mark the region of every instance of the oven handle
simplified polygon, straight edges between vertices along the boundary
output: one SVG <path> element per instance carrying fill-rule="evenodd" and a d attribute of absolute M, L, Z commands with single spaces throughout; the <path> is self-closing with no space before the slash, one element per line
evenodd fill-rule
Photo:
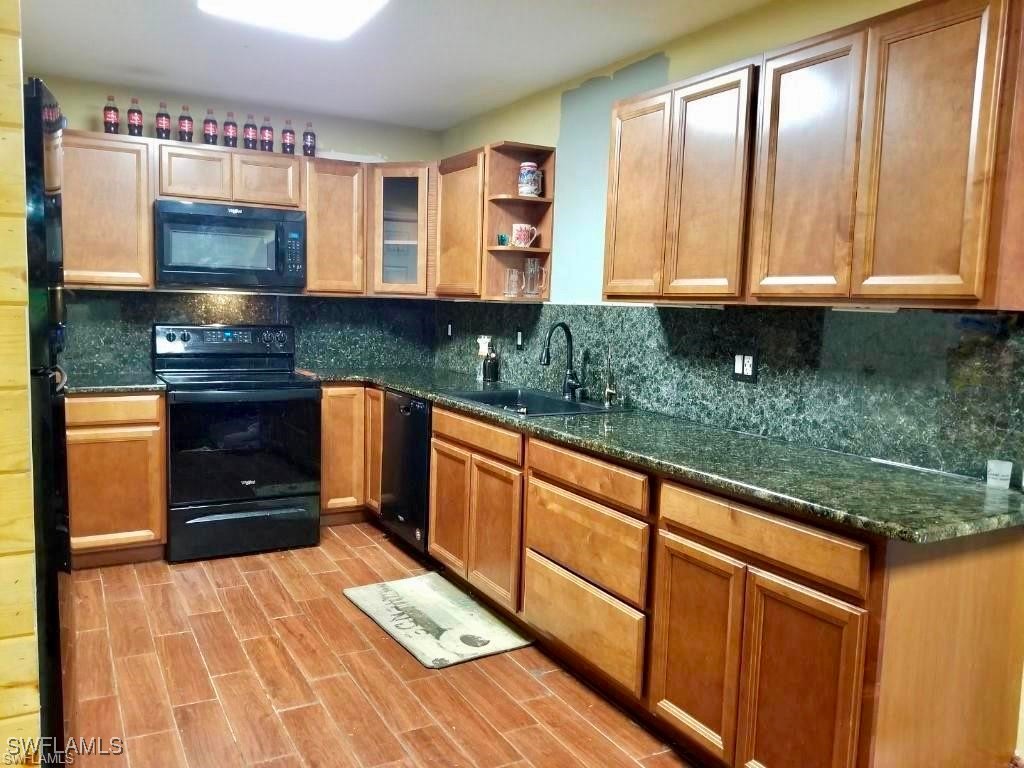
<path fill-rule="evenodd" d="M 270 402 L 303 400 L 319 400 L 321 396 L 320 388 L 296 388 L 294 389 L 248 390 L 173 391 L 168 394 L 168 404 L 180 403 L 185 404 L 240 403 Z"/>

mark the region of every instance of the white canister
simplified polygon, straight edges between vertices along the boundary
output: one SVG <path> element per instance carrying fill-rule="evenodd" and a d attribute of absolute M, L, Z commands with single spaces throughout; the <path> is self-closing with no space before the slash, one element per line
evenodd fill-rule
<path fill-rule="evenodd" d="M 540 197 L 542 192 L 542 177 L 543 173 L 539 170 L 536 162 L 526 161 L 520 164 L 518 180 L 518 194 L 521 196 Z"/>

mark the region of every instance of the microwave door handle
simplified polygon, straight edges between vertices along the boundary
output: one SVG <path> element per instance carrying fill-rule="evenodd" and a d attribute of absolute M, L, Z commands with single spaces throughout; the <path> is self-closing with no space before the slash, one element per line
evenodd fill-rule
<path fill-rule="evenodd" d="M 275 226 L 276 233 L 275 252 L 276 271 L 281 275 L 285 273 L 287 266 L 287 230 L 283 222 L 278 222 Z"/>

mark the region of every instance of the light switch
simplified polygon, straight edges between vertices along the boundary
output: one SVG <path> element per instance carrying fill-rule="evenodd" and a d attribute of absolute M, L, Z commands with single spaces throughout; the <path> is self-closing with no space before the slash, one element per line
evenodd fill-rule
<path fill-rule="evenodd" d="M 734 362 L 734 374 L 738 375 L 742 375 L 744 370 L 744 355 L 740 354 L 736 354 Z"/>

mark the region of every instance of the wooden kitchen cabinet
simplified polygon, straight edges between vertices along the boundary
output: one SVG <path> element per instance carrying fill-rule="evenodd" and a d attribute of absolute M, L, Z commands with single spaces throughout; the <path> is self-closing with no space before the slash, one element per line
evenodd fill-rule
<path fill-rule="evenodd" d="M 151 145 L 147 140 L 123 136 L 109 136 L 65 130 L 62 141 L 62 224 L 64 279 L 70 285 L 102 285 L 152 287 L 154 282 L 152 225 Z"/>
<path fill-rule="evenodd" d="M 672 92 L 671 161 L 668 192 L 668 234 L 665 252 L 662 293 L 668 296 L 732 297 L 741 294 L 750 161 L 750 138 L 755 66 L 749 65 L 690 81 Z"/>
<path fill-rule="evenodd" d="M 521 549 L 523 472 L 519 469 L 475 454 L 471 461 L 468 555 L 467 577 L 470 582 L 497 602 L 513 611 L 518 609 L 519 582 Z"/>
<path fill-rule="evenodd" d="M 366 507 L 379 514 L 381 510 L 382 458 L 383 438 L 383 412 L 384 394 L 382 390 L 368 387 L 365 390 L 365 481 Z"/>
<path fill-rule="evenodd" d="M 347 386 L 326 386 L 322 388 L 321 417 L 321 510 L 328 513 L 356 511 L 365 505 L 365 471 L 364 462 L 365 420 L 364 387 Z"/>
<path fill-rule="evenodd" d="M 371 167 L 367 202 L 368 214 L 367 221 L 369 248 L 373 275 L 372 286 L 374 293 L 421 295 L 427 295 L 428 214 L 429 170 L 427 163 L 409 164 L 379 164 Z"/>
<path fill-rule="evenodd" d="M 485 156 L 483 148 L 441 161 L 438 171 L 438 213 L 437 274 L 435 290 L 438 295 L 479 296 L 483 245 L 483 207 Z"/>
<path fill-rule="evenodd" d="M 305 201 L 303 178 L 305 165 L 303 158 L 266 152 L 232 152 L 231 156 L 232 170 L 232 199 L 237 202 L 296 207 L 302 207 Z"/>
<path fill-rule="evenodd" d="M 666 232 L 670 156 L 671 92 L 655 96 L 621 103 L 615 107 L 612 117 L 612 140 L 606 222 L 604 278 L 605 296 L 657 296 L 661 291 Z"/>
<path fill-rule="evenodd" d="M 857 145 L 866 32 L 861 31 L 809 45 L 803 44 L 766 56 L 762 69 L 760 95 L 760 122 L 754 180 L 749 257 L 749 287 L 753 295 L 841 297 L 849 296 L 858 162 Z"/>
<path fill-rule="evenodd" d="M 70 534 L 72 556 L 164 543 L 166 527 L 166 440 L 163 396 L 145 395 L 70 397 L 65 401 Z"/>
<path fill-rule="evenodd" d="M 983 292 L 998 129 L 998 92 L 1005 54 L 1004 38 L 1008 3 L 1004 0 L 952 0 L 911 11 L 869 26 L 855 245 L 853 295 L 861 297 L 980 298 Z"/>
<path fill-rule="evenodd" d="M 728 764 L 733 764 L 739 694 L 739 677 L 747 566 L 740 561 L 668 531 L 661 529 L 658 533 L 657 564 L 654 587 L 655 602 L 649 700 L 654 711 L 716 758 Z"/>
<path fill-rule="evenodd" d="M 193 147 L 186 144 L 167 144 L 159 145 L 159 189 L 161 195 L 165 195 L 227 201 L 232 199 L 232 169 L 231 154 L 227 152 Z"/>
<path fill-rule="evenodd" d="M 857 755 L 857 727 L 859 720 L 867 623 L 865 611 L 786 579 L 751 568 L 747 582 L 736 765 L 770 768 L 798 765 L 804 768 L 852 768 Z"/>
<path fill-rule="evenodd" d="M 469 451 L 434 437 L 431 442 L 428 543 L 428 552 L 454 572 L 465 577 L 467 573 L 469 525 L 470 521 L 472 455 Z"/>
<path fill-rule="evenodd" d="M 362 294 L 365 289 L 364 203 L 365 167 L 361 164 L 330 160 L 318 159 L 309 161 L 306 168 L 307 240 L 307 290 L 313 292 Z"/>

